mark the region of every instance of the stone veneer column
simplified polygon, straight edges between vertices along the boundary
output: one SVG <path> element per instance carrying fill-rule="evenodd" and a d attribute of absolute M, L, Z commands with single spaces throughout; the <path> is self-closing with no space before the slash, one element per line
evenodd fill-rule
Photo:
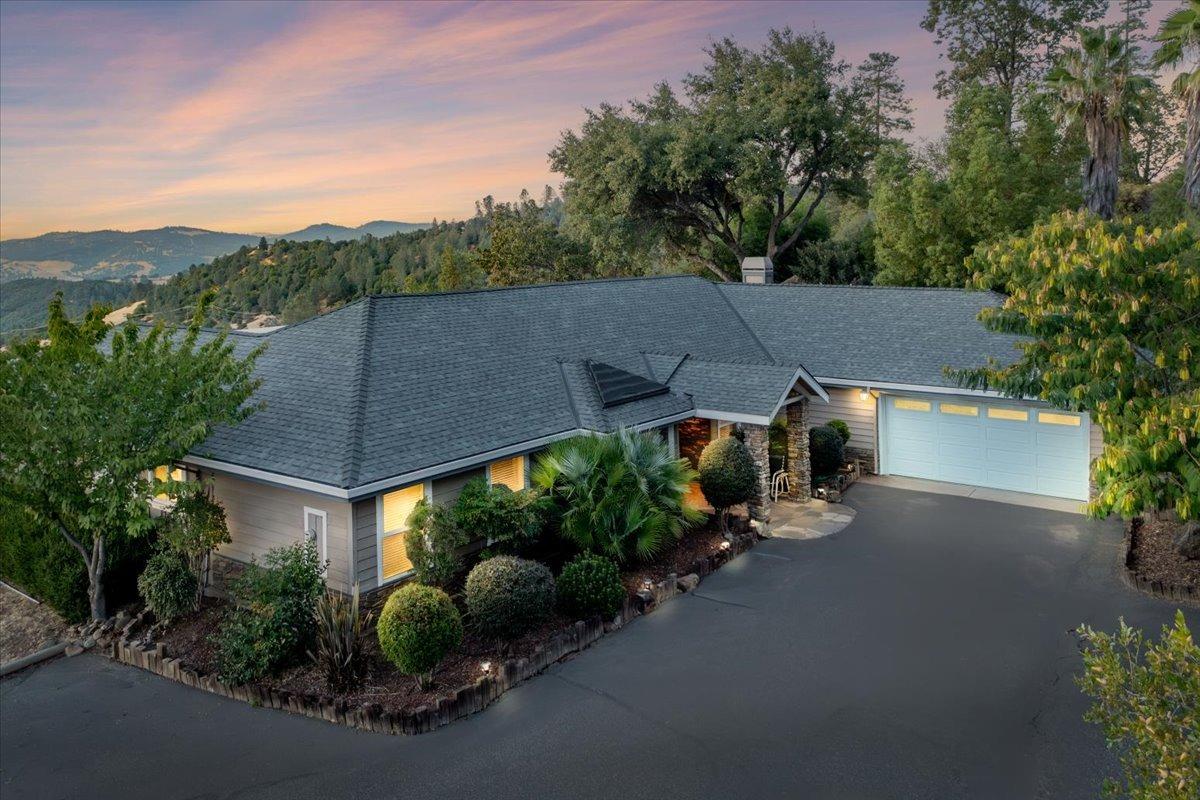
<path fill-rule="evenodd" d="M 745 444 L 754 462 L 757 472 L 757 490 L 747 503 L 750 519 L 769 522 L 770 478 L 769 448 L 768 427 L 761 425 L 739 423 L 738 428 L 743 432 Z"/>
<path fill-rule="evenodd" d="M 787 406 L 787 468 L 789 475 L 790 487 L 789 498 L 806 503 L 811 497 L 811 473 L 809 443 L 809 399 L 806 397 Z"/>

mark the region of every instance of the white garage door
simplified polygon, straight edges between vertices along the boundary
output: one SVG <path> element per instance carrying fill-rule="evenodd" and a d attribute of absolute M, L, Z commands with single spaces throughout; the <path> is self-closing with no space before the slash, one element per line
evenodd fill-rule
<path fill-rule="evenodd" d="M 1087 418 L 1080 414 L 1001 402 L 983 402 L 961 398 L 940 399 L 921 397 L 889 396 L 883 397 L 882 450 L 883 471 L 892 474 L 1084 500 L 1088 494 L 1089 443 Z"/>

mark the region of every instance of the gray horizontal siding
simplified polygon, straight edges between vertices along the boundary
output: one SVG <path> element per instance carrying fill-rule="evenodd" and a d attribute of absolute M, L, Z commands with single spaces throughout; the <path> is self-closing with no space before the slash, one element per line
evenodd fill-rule
<path fill-rule="evenodd" d="M 452 475 L 434 479 L 432 483 L 432 500 L 434 504 L 447 506 L 451 505 L 456 501 L 464 486 L 472 479 L 485 477 L 486 471 L 484 467 L 480 467 Z"/>
<path fill-rule="evenodd" d="M 846 446 L 862 450 L 876 450 L 876 399 L 868 395 L 866 402 L 860 399 L 858 389 L 828 388 L 829 402 L 825 403 L 816 398 L 810 402 L 809 411 L 810 426 L 814 427 L 826 424 L 834 419 L 840 419 L 847 423 L 852 435 Z"/>
<path fill-rule="evenodd" d="M 355 555 L 355 574 L 361 590 L 366 591 L 376 587 L 378 576 L 377 560 L 378 556 L 377 538 L 376 497 L 358 501 L 353 504 Z"/>

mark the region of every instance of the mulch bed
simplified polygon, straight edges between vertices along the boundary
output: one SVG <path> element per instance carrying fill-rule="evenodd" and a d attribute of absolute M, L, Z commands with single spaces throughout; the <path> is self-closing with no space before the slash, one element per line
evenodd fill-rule
<path fill-rule="evenodd" d="M 1200 588 L 1200 560 L 1185 559 L 1175 547 L 1174 540 L 1183 525 L 1173 520 L 1147 518 L 1133 527 L 1130 569 L 1137 575 L 1146 580 L 1159 581 L 1169 586 Z"/>
<path fill-rule="evenodd" d="M 466 632 L 461 646 L 440 664 L 434 674 L 434 685 L 424 692 L 418 689 L 414 678 L 399 673 L 380 653 L 373 625 L 366 638 L 367 673 L 362 686 L 357 690 L 336 695 L 353 706 L 374 702 L 389 711 L 410 711 L 422 706 L 434 704 L 438 698 L 462 686 L 474 683 L 483 673 L 482 664 L 489 661 L 493 670 L 509 659 L 527 657 L 575 620 L 557 615 L 540 627 L 505 645 Z M 177 621 L 156 637 L 170 655 L 181 660 L 182 666 L 203 673 L 217 673 L 216 635 L 229 606 L 225 602 L 208 598 L 200 610 Z M 715 525 L 709 524 L 690 532 L 651 563 L 626 571 L 622 578 L 631 593 L 640 590 L 645 579 L 660 581 L 672 572 L 684 576 L 696 559 L 718 551 L 724 539 Z M 262 682 L 262 686 L 299 694 L 332 696 L 317 666 L 306 662 L 292 667 Z M 461 603 L 461 594 L 451 587 L 451 594 Z"/>

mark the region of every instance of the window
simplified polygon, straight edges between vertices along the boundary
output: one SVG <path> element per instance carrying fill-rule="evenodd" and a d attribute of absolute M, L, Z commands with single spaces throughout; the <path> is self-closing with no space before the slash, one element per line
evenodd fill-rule
<path fill-rule="evenodd" d="M 1038 422 L 1044 424 L 1061 425 L 1077 427 L 1081 425 L 1081 418 L 1076 415 L 1048 412 L 1038 412 Z"/>
<path fill-rule="evenodd" d="M 524 456 L 520 455 L 494 462 L 490 466 L 490 484 L 494 486 L 503 485 L 514 491 L 518 491 L 525 488 Z"/>
<path fill-rule="evenodd" d="M 898 409 L 923 412 L 927 412 L 931 410 L 931 404 L 929 401 L 904 398 L 898 398 L 894 400 L 894 407 Z"/>
<path fill-rule="evenodd" d="M 942 414 L 958 415 L 976 417 L 978 416 L 978 406 L 944 403 L 939 403 L 939 408 Z"/>
<path fill-rule="evenodd" d="M 307 507 L 303 508 L 303 533 L 306 541 L 315 542 L 317 549 L 318 557 L 323 566 L 323 572 L 328 558 L 328 524 L 327 513 L 323 510 Z"/>
<path fill-rule="evenodd" d="M 384 495 L 381 500 L 382 506 L 382 528 L 379 541 L 380 571 L 383 581 L 409 571 L 413 565 L 408 558 L 404 541 L 404 534 L 407 529 L 407 520 L 419 501 L 425 497 L 425 484 L 419 483 L 407 486 Z"/>
<path fill-rule="evenodd" d="M 179 467 L 171 468 L 165 464 L 154 469 L 153 473 L 153 477 L 160 481 L 172 480 L 181 482 L 188 480 L 195 480 L 199 478 L 190 470 L 186 470 Z M 164 492 L 159 494 L 155 495 L 154 500 L 166 506 L 173 506 L 174 498 Z"/>
<path fill-rule="evenodd" d="M 735 427 L 736 423 L 722 420 L 715 420 L 715 428 L 716 432 L 714 438 L 719 439 L 732 435 Z"/>
<path fill-rule="evenodd" d="M 987 418 L 1016 421 L 1028 421 L 1028 412 L 1021 409 L 989 407 L 987 411 Z"/>

